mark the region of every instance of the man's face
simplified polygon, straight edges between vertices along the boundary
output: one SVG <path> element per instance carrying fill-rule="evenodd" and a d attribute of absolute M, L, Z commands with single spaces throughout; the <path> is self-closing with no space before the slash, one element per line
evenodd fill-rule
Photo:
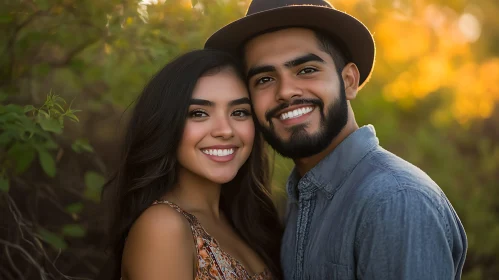
<path fill-rule="evenodd" d="M 276 151 L 284 156 L 296 159 L 312 156 L 324 150 L 340 132 L 347 122 L 348 118 L 348 107 L 343 80 L 337 70 L 331 56 L 319 48 L 319 44 L 313 31 L 300 28 L 290 28 L 264 34 L 249 41 L 245 47 L 246 72 L 255 115 L 258 121 L 258 125 L 266 140 Z"/>

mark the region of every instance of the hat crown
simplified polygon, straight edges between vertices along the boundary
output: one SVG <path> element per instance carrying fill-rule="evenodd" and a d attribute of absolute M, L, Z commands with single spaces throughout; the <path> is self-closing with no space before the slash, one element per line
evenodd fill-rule
<path fill-rule="evenodd" d="M 327 8 L 333 8 L 333 6 L 325 0 L 253 0 L 250 5 L 246 14 L 246 16 L 272 9 L 284 7 L 294 5 L 306 5 L 323 6 Z"/>

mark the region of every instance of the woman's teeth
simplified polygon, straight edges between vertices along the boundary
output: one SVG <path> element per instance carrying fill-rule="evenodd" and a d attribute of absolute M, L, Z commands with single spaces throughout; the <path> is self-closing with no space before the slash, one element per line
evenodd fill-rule
<path fill-rule="evenodd" d="M 234 149 L 230 148 L 232 149 L 203 149 L 202 152 L 208 155 L 219 156 L 225 156 L 230 155 L 234 153 Z"/>

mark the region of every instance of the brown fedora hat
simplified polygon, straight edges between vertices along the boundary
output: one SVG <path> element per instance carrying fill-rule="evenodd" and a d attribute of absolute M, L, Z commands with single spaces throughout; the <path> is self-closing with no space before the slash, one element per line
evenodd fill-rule
<path fill-rule="evenodd" d="M 242 45 L 248 40 L 269 30 L 290 27 L 301 27 L 321 30 L 339 41 L 339 45 L 344 47 L 349 54 L 351 62 L 356 64 L 360 73 L 360 87 L 364 84 L 369 77 L 373 68 L 375 55 L 375 46 L 373 37 L 367 27 L 354 17 L 333 8 L 331 4 L 324 0 L 253 0 L 250 5 L 245 17 L 235 21 L 221 28 L 210 37 L 205 44 L 205 48 L 217 49 L 236 54 Z"/>

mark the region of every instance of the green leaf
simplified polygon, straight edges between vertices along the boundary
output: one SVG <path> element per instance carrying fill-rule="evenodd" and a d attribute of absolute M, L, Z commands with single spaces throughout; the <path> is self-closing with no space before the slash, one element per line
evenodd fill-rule
<path fill-rule="evenodd" d="M 71 120 L 75 122 L 79 122 L 79 120 L 74 114 L 70 113 L 66 113 L 66 116 Z"/>
<path fill-rule="evenodd" d="M 15 137 L 15 138 L 19 138 L 25 131 L 21 126 L 17 124 L 8 123 L 2 125 L 2 130 L 9 132 L 9 131 L 12 132 Z"/>
<path fill-rule="evenodd" d="M 67 112 L 74 113 L 82 112 L 82 110 L 77 109 L 73 109 L 69 108 L 67 111 Z"/>
<path fill-rule="evenodd" d="M 0 177 L 0 191 L 5 192 L 7 193 L 9 190 L 10 186 L 8 178 Z"/>
<path fill-rule="evenodd" d="M 36 110 L 36 108 L 32 105 L 26 105 L 24 108 L 24 113 L 26 113 L 30 112 L 34 110 Z"/>
<path fill-rule="evenodd" d="M 90 171 L 85 173 L 84 179 L 86 188 L 84 194 L 85 197 L 93 201 L 98 203 L 100 200 L 102 188 L 104 186 L 105 182 L 105 178 L 100 174 L 96 172 Z"/>
<path fill-rule="evenodd" d="M 15 123 L 15 121 L 20 120 L 22 115 L 21 115 L 18 113 L 13 112 L 10 112 L 6 113 L 0 114 L 0 123 Z"/>
<path fill-rule="evenodd" d="M 57 107 L 56 109 L 54 104 L 54 107 L 53 107 L 49 109 L 51 116 L 57 116 L 61 115 L 63 111 L 60 111 Z"/>
<path fill-rule="evenodd" d="M 9 104 L 7 105 L 0 105 L 0 114 L 12 112 L 15 113 L 24 114 L 24 110 L 23 107 L 13 104 Z"/>
<path fill-rule="evenodd" d="M 62 127 L 58 120 L 54 119 L 52 119 L 42 118 L 38 121 L 43 130 L 56 133 L 57 134 L 61 134 L 62 132 Z"/>
<path fill-rule="evenodd" d="M 46 116 L 44 117 L 49 118 L 49 114 L 44 110 L 40 109 L 39 111 L 38 109 L 38 113 L 41 115 Z"/>
<path fill-rule="evenodd" d="M 66 114 L 75 116 L 74 115 L 74 113 L 77 113 L 82 111 L 83 110 L 73 109 L 68 109 L 66 112 Z"/>
<path fill-rule="evenodd" d="M 67 248 L 67 244 L 61 236 L 45 229 L 41 228 L 37 230 L 39 231 L 38 232 L 42 240 L 43 240 L 49 244 L 54 248 L 58 250 L 61 249 L 63 250 Z"/>
<path fill-rule="evenodd" d="M 54 106 L 58 107 L 60 110 L 60 112 L 64 112 L 64 110 L 62 106 L 58 103 L 55 103 Z"/>
<path fill-rule="evenodd" d="M 80 153 L 85 151 L 90 153 L 94 152 L 94 150 L 92 146 L 89 143 L 87 139 L 78 139 L 72 144 L 72 148 L 76 153 Z"/>
<path fill-rule="evenodd" d="M 61 97 L 57 95 L 54 95 L 53 98 L 57 105 L 59 103 L 66 104 L 65 98 L 64 100 L 62 97 Z"/>
<path fill-rule="evenodd" d="M 85 236 L 86 232 L 86 231 L 81 225 L 75 224 L 67 224 L 66 226 L 65 224 L 62 230 L 62 234 L 65 236 L 75 237 L 80 238 Z"/>
<path fill-rule="evenodd" d="M 55 142 L 51 139 L 46 139 L 48 140 L 44 143 L 43 147 L 47 149 L 48 150 L 53 150 L 59 147 L 56 142 Z"/>
<path fill-rule="evenodd" d="M 40 132 L 41 130 L 40 128 L 35 121 L 28 117 L 24 114 L 20 115 L 19 115 L 17 119 L 19 121 L 18 123 L 23 127 L 25 131 L 31 134 L 32 133 Z"/>
<path fill-rule="evenodd" d="M 33 161 L 35 156 L 35 150 L 32 146 L 25 144 L 17 142 L 8 150 L 7 154 L 15 160 L 16 164 L 16 173 L 21 174 L 25 172 L 29 167 Z"/>
<path fill-rule="evenodd" d="M 6 130 L 6 131 L 0 134 L 0 146 L 6 146 L 11 140 L 16 138 L 17 133 L 14 133 L 16 132 L 10 130 Z"/>
<path fill-rule="evenodd" d="M 78 214 L 82 211 L 84 206 L 83 203 L 79 202 L 68 205 L 65 209 L 68 214 Z"/>
<path fill-rule="evenodd" d="M 56 173 L 56 167 L 55 162 L 53 158 L 46 150 L 40 149 L 38 150 L 39 160 L 40 164 L 45 173 L 50 177 L 54 177 Z"/>

